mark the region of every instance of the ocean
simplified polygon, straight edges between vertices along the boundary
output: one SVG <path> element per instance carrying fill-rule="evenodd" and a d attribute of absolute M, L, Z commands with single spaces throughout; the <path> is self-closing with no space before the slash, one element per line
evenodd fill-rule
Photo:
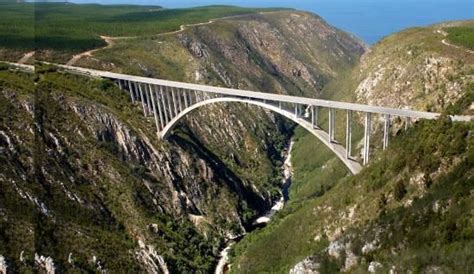
<path fill-rule="evenodd" d="M 321 16 L 332 25 L 356 35 L 370 45 L 375 43 L 385 36 L 409 27 L 424 26 L 443 21 L 454 20 L 474 19 L 474 0 L 348 0 L 224 0 L 164 0 L 160 1 L 148 0 L 133 1 L 129 0 L 75 0 L 71 2 L 84 3 L 98 2 L 105 4 L 127 3 L 132 4 L 152 4 L 170 8 L 178 8 L 218 4 L 227 5 L 234 5 L 250 7 L 288 7 L 312 12 Z"/>

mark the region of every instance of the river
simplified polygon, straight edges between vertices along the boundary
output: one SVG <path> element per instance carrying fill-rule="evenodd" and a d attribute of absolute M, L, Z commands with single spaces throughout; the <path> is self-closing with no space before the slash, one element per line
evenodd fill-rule
<path fill-rule="evenodd" d="M 283 154 L 285 160 L 282 169 L 282 175 L 283 175 L 281 191 L 282 197 L 273 205 L 271 209 L 261 216 L 254 221 L 253 225 L 257 226 L 261 226 L 271 221 L 272 217 L 279 211 L 283 209 L 285 204 L 289 199 L 289 189 L 291 185 L 292 179 L 293 169 L 291 161 L 291 153 L 294 143 L 291 139 L 289 145 Z M 241 238 L 234 240 L 230 240 L 220 254 L 220 259 L 215 270 L 215 274 L 224 274 L 228 271 L 230 267 L 229 263 L 229 252 L 233 245 L 237 242 L 243 238 Z"/>

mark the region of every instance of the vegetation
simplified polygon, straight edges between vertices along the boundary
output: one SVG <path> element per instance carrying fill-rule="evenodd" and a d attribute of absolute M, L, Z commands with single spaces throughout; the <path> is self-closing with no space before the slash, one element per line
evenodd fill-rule
<path fill-rule="evenodd" d="M 444 29 L 449 33 L 447 37 L 449 41 L 455 44 L 466 48 L 472 50 L 474 50 L 474 26 L 464 26 L 460 27 L 452 27 Z"/>
<path fill-rule="evenodd" d="M 13 3 L 13 1 L 0 2 L 0 14 L 2 18 L 0 25 L 0 48 L 33 50 L 31 49 L 50 50 L 71 53 L 75 53 L 99 47 L 106 46 L 100 35 L 117 37 L 130 36 L 148 36 L 172 31 L 179 30 L 181 25 L 207 22 L 211 19 L 267 11 L 267 9 L 252 9 L 228 6 L 212 6 L 183 9 L 163 9 L 157 6 L 111 5 L 58 3 Z"/>
<path fill-rule="evenodd" d="M 0 154 L 0 254 L 6 257 L 9 269 L 15 272 L 30 272 L 33 268 L 34 253 L 53 257 L 56 268 L 65 272 L 77 269 L 94 273 L 99 266 L 114 272 L 138 272 L 143 270 L 136 260 L 138 249 L 136 234 L 141 234 L 143 241 L 154 246 L 169 264 L 170 271 L 177 272 L 201 271 L 208 272 L 215 264 L 214 248 L 218 243 L 205 239 L 187 219 L 180 219 L 161 210 L 153 202 L 154 198 L 144 186 L 144 180 L 160 189 L 162 183 L 150 175 L 150 171 L 137 163 L 124 161 L 119 150 L 110 140 L 97 143 L 96 138 L 68 106 L 70 102 L 91 106 L 98 105 L 145 132 L 150 130 L 140 118 L 139 109 L 133 106 L 125 94 L 107 81 L 95 80 L 90 81 L 78 76 L 62 74 L 49 67 L 38 69 L 42 72 L 38 76 L 5 70 L 0 70 L 0 130 L 18 138 L 22 143 L 14 142 L 15 150 Z M 33 116 L 25 110 L 25 105 L 35 106 Z M 23 252 L 24 259 L 22 263 L 18 255 Z M 155 224 L 155 231 L 149 228 L 149 224 Z M 64 146 L 65 142 L 72 142 L 70 146 Z M 30 198 L 22 197 L 27 192 Z M 72 263 L 68 260 L 71 253 Z"/>
<path fill-rule="evenodd" d="M 345 177 L 342 164 L 302 129 L 296 129 L 292 162 L 295 170 L 291 199 L 283 211 L 266 227 L 248 235 L 232 249 L 232 273 L 257 273 L 261 272 L 284 273 L 309 256 L 319 265 L 321 274 L 339 272 L 344 269 L 346 256 L 344 251 L 339 259 L 329 256 L 327 250 L 330 243 L 339 242 L 344 246 L 350 244 L 350 249 L 358 258 L 358 266 L 352 269 L 356 273 L 366 273 L 370 262 L 374 260 L 383 264 L 382 272 L 389 272 L 392 265 L 400 272 L 421 272 L 436 268 L 446 272 L 470 272 L 473 267 L 471 251 L 474 237 L 472 215 L 459 215 L 472 209 L 473 178 L 472 159 L 473 151 L 472 134 L 473 124 L 458 124 L 443 120 L 419 123 L 407 132 L 397 131 L 397 136 L 392 137 L 388 151 L 371 156 L 372 164 L 357 176 Z M 330 82 L 323 91 L 323 98 L 351 101 L 368 96 L 371 104 L 405 103 L 404 98 L 410 96 L 411 100 L 406 102 L 415 108 L 442 111 L 451 114 L 471 114 L 473 84 L 462 79 L 472 76 L 472 58 L 462 50 L 444 46 L 435 32 L 439 26 L 427 28 L 414 28 L 390 36 L 379 42 L 354 70 L 341 73 L 340 78 Z M 359 94 L 352 93 L 364 78 L 389 71 L 376 81 L 378 86 L 370 92 Z M 428 59 L 449 58 L 447 64 L 438 64 L 438 72 L 442 66 L 448 70 L 450 75 L 437 75 L 430 71 L 422 72 Z M 448 93 L 446 86 L 458 83 L 460 90 L 457 102 L 446 104 L 441 98 Z M 365 254 L 361 252 L 362 247 L 376 239 L 379 244 L 377 251 Z M 353 147 L 360 147 L 361 127 L 356 123 Z M 380 148 L 381 135 L 375 127 L 372 146 Z M 405 88 L 393 90 L 397 84 L 412 84 Z M 323 127 L 327 128 L 327 113 L 323 113 Z M 434 214 L 435 205 L 445 205 Z M 394 128 L 401 128 L 400 122 L 395 120 Z M 344 132 L 344 128 L 337 128 L 336 135 Z M 335 117 L 343 123 L 340 113 Z M 396 74 L 401 67 L 404 74 Z M 456 257 L 461 258 L 462 264 L 456 261 Z M 460 201 L 451 198 L 461 196 Z M 469 26 L 471 21 L 461 24 Z M 376 238 L 380 232 L 383 236 Z"/>
<path fill-rule="evenodd" d="M 0 1 L 0 16 L 3 20 L 0 20 L 0 48 L 31 50 L 35 49 L 34 40 L 35 33 L 34 18 L 34 4 L 30 3 L 18 4 L 13 1 Z"/>
<path fill-rule="evenodd" d="M 453 123 L 446 118 L 439 121 L 423 121 L 393 141 L 388 151 L 378 155 L 378 160 L 358 175 L 345 178 L 320 198 L 307 200 L 306 203 L 296 208 L 291 203 L 279 217 L 266 228 L 251 234 L 236 245 L 233 251 L 235 258 L 233 271 L 237 273 L 259 272 L 264 271 L 284 273 L 307 256 L 314 255 L 324 268 L 343 269 L 344 261 L 336 260 L 328 255 L 326 249 L 329 243 L 327 235 L 333 233 L 324 226 L 332 223 L 333 216 L 340 216 L 338 221 L 334 221 L 336 226 L 344 226 L 348 230 L 342 238 L 351 241 L 358 256 L 366 256 L 365 263 L 358 267 L 360 271 L 366 270 L 369 262 L 373 260 L 380 262 L 389 269 L 392 264 L 405 271 L 412 269 L 425 269 L 431 265 L 435 265 L 449 271 L 457 272 L 472 268 L 474 262 L 468 259 L 474 255 L 469 247 L 474 244 L 474 233 L 472 229 L 472 217 L 466 216 L 459 219 L 459 212 L 468 212 L 474 208 L 470 194 L 474 190 L 473 179 L 474 142 L 468 135 L 474 125 Z M 377 230 L 382 231 L 381 245 L 380 249 L 367 255 L 363 255 L 360 249 L 364 244 L 373 240 Z M 425 210 L 438 203 L 442 205 L 452 204 L 443 208 L 443 213 Z M 356 208 L 354 220 L 343 217 L 348 208 Z M 420 186 L 412 179 L 420 173 L 425 174 L 422 178 L 424 183 Z M 403 205 L 410 200 L 414 201 L 413 206 L 408 208 Z M 463 264 L 458 264 L 457 258 L 466 258 Z M 392 253 L 394 247 L 398 252 Z M 434 176 L 437 171 L 441 175 Z M 436 250 L 429 246 L 437 246 Z M 404 243 L 402 247 L 397 244 Z"/>

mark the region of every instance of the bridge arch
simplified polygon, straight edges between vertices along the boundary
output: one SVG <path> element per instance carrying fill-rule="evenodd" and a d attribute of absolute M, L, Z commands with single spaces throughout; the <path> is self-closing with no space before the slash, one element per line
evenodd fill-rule
<path fill-rule="evenodd" d="M 346 166 L 353 174 L 357 174 L 362 168 L 358 162 L 354 160 L 346 158 L 346 151 L 345 147 L 337 143 L 328 141 L 330 138 L 328 133 L 320 128 L 314 128 L 310 122 L 298 117 L 293 113 L 289 111 L 267 103 L 259 101 L 241 98 L 227 97 L 218 98 L 208 99 L 194 104 L 183 110 L 166 124 L 160 133 L 161 134 L 161 138 L 166 139 L 182 118 L 191 112 L 201 107 L 212 104 L 232 102 L 235 103 L 243 103 L 258 106 L 270 110 L 283 116 L 291 120 L 304 128 L 316 137 L 334 153 Z"/>

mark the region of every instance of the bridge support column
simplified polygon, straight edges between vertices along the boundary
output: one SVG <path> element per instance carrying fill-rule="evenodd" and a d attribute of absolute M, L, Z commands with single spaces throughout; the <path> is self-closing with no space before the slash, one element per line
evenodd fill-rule
<path fill-rule="evenodd" d="M 117 81 L 119 88 L 120 89 L 122 90 L 123 89 L 121 80 L 119 78 Z"/>
<path fill-rule="evenodd" d="M 370 150 L 370 144 L 371 124 L 371 113 L 366 113 L 365 118 L 365 122 L 364 141 L 364 151 L 363 164 L 365 165 L 368 163 Z"/>
<path fill-rule="evenodd" d="M 346 119 L 346 158 L 348 159 L 352 157 L 351 155 L 352 149 L 352 119 L 353 113 L 351 110 L 347 110 Z"/>
<path fill-rule="evenodd" d="M 136 82 L 132 82 L 133 91 L 133 95 L 135 99 L 135 101 L 139 101 L 140 97 L 139 99 L 139 93 Z"/>
<path fill-rule="evenodd" d="M 405 130 L 409 130 L 408 129 L 411 125 L 411 117 L 406 117 L 405 128 Z"/>
<path fill-rule="evenodd" d="M 295 118 L 298 118 L 298 106 L 296 103 L 294 106 L 294 112 Z"/>
<path fill-rule="evenodd" d="M 140 95 L 140 99 L 142 104 L 144 115 L 146 118 L 148 114 L 147 111 L 145 104 L 145 98 L 143 92 L 142 87 L 140 83 L 137 83 Z"/>
<path fill-rule="evenodd" d="M 280 100 L 278 103 L 279 109 L 282 109 L 282 103 Z"/>
<path fill-rule="evenodd" d="M 165 89 L 161 86 L 159 86 L 159 94 L 158 96 L 160 99 L 165 120 L 165 124 L 169 122 L 170 120 L 168 116 L 167 108 L 166 105 L 165 100 L 165 96 L 163 92 L 163 89 Z"/>
<path fill-rule="evenodd" d="M 187 108 L 188 108 L 189 104 L 188 106 L 188 94 L 187 90 L 183 90 L 184 103 L 184 107 Z"/>
<path fill-rule="evenodd" d="M 177 101 L 176 97 L 176 93 L 174 88 L 171 88 L 172 98 L 174 110 L 174 116 L 177 116 L 179 112 L 178 109 Z"/>
<path fill-rule="evenodd" d="M 319 112 L 319 107 L 317 106 L 311 106 L 312 118 L 312 128 L 319 128 L 318 120 Z"/>
<path fill-rule="evenodd" d="M 335 140 L 335 109 L 330 108 L 329 111 L 329 142 L 334 142 Z"/>
<path fill-rule="evenodd" d="M 169 119 L 168 122 L 173 119 L 174 115 L 173 114 L 173 110 L 171 104 L 170 93 L 168 89 L 169 88 L 164 87 L 163 90 L 166 95 L 167 107 L 167 111 L 169 115 Z"/>
<path fill-rule="evenodd" d="M 188 103 L 188 107 L 193 105 L 192 92 L 191 90 L 187 90 Z"/>
<path fill-rule="evenodd" d="M 136 102 L 135 101 L 133 91 L 132 86 L 130 81 L 128 81 L 129 92 L 131 97 L 132 103 Z"/>
<path fill-rule="evenodd" d="M 160 93 L 156 91 L 157 86 L 153 86 L 152 94 L 154 94 L 154 96 L 156 99 L 156 104 L 159 115 L 160 121 L 161 126 L 160 131 L 165 127 L 165 121 L 163 116 L 162 105 L 161 101 L 162 101 Z M 150 86 L 150 90 L 152 88 L 151 84 Z"/>
<path fill-rule="evenodd" d="M 155 112 L 153 110 L 151 99 L 151 88 L 150 90 L 149 85 L 144 84 L 144 89 L 146 96 L 148 109 L 149 113 Z"/>
<path fill-rule="evenodd" d="M 176 90 L 177 94 L 178 104 L 179 108 L 179 112 L 182 112 L 183 110 L 183 104 L 181 99 L 182 95 L 181 97 L 182 91 L 179 89 Z"/>
<path fill-rule="evenodd" d="M 148 85 L 148 86 L 150 93 L 151 100 L 154 117 L 157 131 L 157 135 L 159 136 L 159 132 L 160 132 L 163 125 L 161 122 L 161 125 L 159 124 L 158 119 L 157 110 L 155 100 L 153 94 L 154 91 L 152 90 L 151 85 Z"/>
<path fill-rule="evenodd" d="M 201 101 L 199 96 L 198 91 L 195 90 L 194 92 L 195 98 L 195 103 L 197 103 Z"/>
<path fill-rule="evenodd" d="M 384 117 L 384 128 L 383 145 L 383 150 L 385 150 L 388 146 L 389 137 L 390 125 L 390 116 L 389 114 L 385 114 Z"/>

